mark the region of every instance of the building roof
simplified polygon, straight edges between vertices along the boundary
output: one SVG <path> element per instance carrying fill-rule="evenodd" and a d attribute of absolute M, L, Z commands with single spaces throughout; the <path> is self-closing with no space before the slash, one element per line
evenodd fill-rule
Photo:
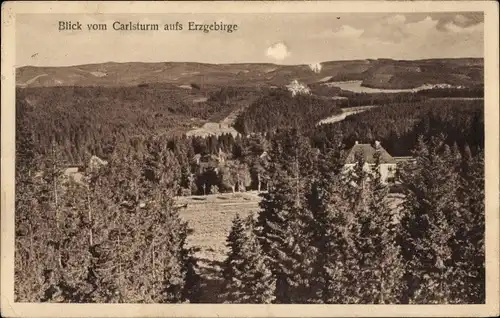
<path fill-rule="evenodd" d="M 395 164 L 396 161 L 378 142 L 375 147 L 369 144 L 360 144 L 356 142 L 356 143 L 351 149 L 346 159 L 346 164 L 351 164 L 356 163 L 356 153 L 361 153 L 364 158 L 366 163 L 371 164 L 375 164 L 375 160 L 374 156 L 377 150 L 376 147 L 379 149 L 381 155 L 380 158 L 380 164 Z"/>

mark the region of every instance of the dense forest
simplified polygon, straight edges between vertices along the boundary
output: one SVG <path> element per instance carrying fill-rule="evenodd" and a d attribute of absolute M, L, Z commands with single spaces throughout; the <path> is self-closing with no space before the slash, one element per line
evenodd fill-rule
<path fill-rule="evenodd" d="M 303 129 L 312 122 L 316 122 L 324 118 L 341 112 L 335 100 L 331 100 L 311 95 L 306 95 L 300 94 L 293 96 L 288 90 L 276 89 L 263 96 L 254 102 L 239 115 L 235 123 L 235 129 L 245 135 L 260 132 L 272 132 L 279 128 L 285 129 L 290 128 L 298 128 Z"/>
<path fill-rule="evenodd" d="M 81 88 L 19 89 L 16 103 L 16 220 L 15 289 L 16 301 L 143 303 L 175 303 L 198 302 L 202 292 L 195 250 L 185 244 L 191 229 L 182 221 L 174 196 L 259 189 L 262 199 L 258 214 L 247 218 L 236 217 L 227 238 L 228 252 L 222 269 L 224 280 L 219 299 L 231 303 L 453 304 L 484 303 L 484 106 L 482 100 L 435 100 L 403 94 L 371 110 L 347 117 L 343 122 L 316 126 L 319 120 L 340 111 L 338 102 L 316 96 L 298 95 L 294 97 L 280 89 L 261 92 L 258 98 L 253 88 L 240 93 L 235 89 L 224 89 L 207 93 L 207 100 L 198 104 L 187 103 L 169 89 L 145 86 L 132 88 Z M 346 154 L 355 141 L 370 143 L 377 139 L 394 156 L 412 156 L 414 160 L 400 165 L 396 176 L 404 202 L 398 210 L 389 205 L 390 186 L 382 182 L 377 168 L 380 164 L 378 150 L 374 169 L 366 171 L 362 155 L 349 173 L 342 173 Z M 191 117 L 208 118 L 226 112 L 234 100 L 242 103 L 251 98 L 250 105 L 237 119 L 236 127 L 245 134 L 189 138 L 169 133 L 169 129 L 189 121 Z M 64 175 L 65 167 L 76 163 L 85 163 L 83 181 L 76 182 Z M 107 164 L 87 164 L 93 154 L 105 159 Z"/>
<path fill-rule="evenodd" d="M 64 87 L 42 88 L 18 88 L 16 95 L 16 109 L 28 117 L 27 124 L 34 133 L 36 151 L 44 155 L 53 143 L 61 154 L 60 159 L 66 164 L 83 164 L 91 154 L 105 158 L 113 152 L 114 147 L 148 136 L 166 136 L 179 135 L 192 126 L 193 118 L 220 120 L 234 110 L 249 105 L 236 119 L 235 128 L 245 136 L 250 133 L 271 133 L 277 129 L 298 128 L 308 134 L 312 134 L 318 121 L 339 112 L 338 107 L 370 105 L 381 105 L 380 109 L 349 117 L 339 124 L 347 134 L 348 141 L 377 138 L 383 140 L 389 150 L 398 154 L 407 152 L 413 147 L 413 143 L 399 151 L 393 140 L 398 139 L 401 146 L 414 138 L 421 130 L 405 139 L 398 137 L 408 129 L 413 130 L 413 123 L 435 106 L 441 108 L 431 116 L 443 116 L 451 111 L 465 112 L 461 119 L 442 119 L 454 122 L 455 127 L 467 129 L 465 122 L 475 107 L 477 113 L 481 112 L 482 100 L 461 101 L 428 99 L 423 95 L 440 96 L 440 89 L 413 93 L 384 94 L 342 93 L 348 100 L 330 100 L 325 97 L 300 95 L 294 98 L 284 90 L 259 87 L 228 87 L 219 89 L 211 88 L 206 91 L 181 89 L 167 85 L 156 84 L 143 87 Z M 200 93 L 207 96 L 205 101 L 197 103 L 188 100 L 187 96 L 198 96 Z M 446 96 L 461 96 L 456 90 L 442 89 Z M 473 115 L 478 124 L 473 126 L 482 125 L 481 114 Z M 457 129 L 452 128 L 443 130 L 448 134 L 454 134 Z M 473 141 L 466 137 L 470 145 L 478 144 L 482 140 Z M 480 139 L 483 134 L 470 133 Z M 396 137 L 387 138 L 391 131 Z M 328 127 L 321 126 L 319 130 L 328 130 Z M 363 122 L 360 128 L 356 122 Z M 403 121 L 394 121 L 395 117 Z"/>
<path fill-rule="evenodd" d="M 229 251 L 223 270 L 225 281 L 221 294 L 223 301 L 238 303 L 483 303 L 484 299 L 484 160 L 482 152 L 472 156 L 470 149 L 446 144 L 442 135 L 419 139 L 413 153 L 416 162 L 402 167 L 399 176 L 406 199 L 398 216 L 388 204 L 388 187 L 379 181 L 379 177 L 364 170 L 362 156 L 350 174 L 341 173 L 344 155 L 340 139 L 331 140 L 330 146 L 318 151 L 312 148 L 308 138 L 295 131 L 282 131 L 272 137 L 269 152 L 269 164 L 263 167 L 271 182 L 263 196 L 257 220 L 236 218 L 228 238 Z M 85 186 L 66 180 L 58 166 L 56 152 L 51 153 L 43 173 L 31 174 L 29 168 L 36 158 L 29 149 L 29 135 L 20 134 L 18 156 L 23 158 L 16 172 L 16 295 L 18 301 L 163 303 L 168 302 L 196 302 L 201 291 L 193 251 L 184 245 L 189 232 L 172 200 L 179 172 L 174 155 L 161 140 L 148 140 L 143 153 L 115 153 L 106 165 L 86 170 Z"/>
<path fill-rule="evenodd" d="M 249 100 L 255 99 L 265 89 L 257 87 L 236 89 L 232 87 L 221 88 L 209 88 L 204 91 L 196 87 L 189 90 L 165 84 L 150 84 L 130 87 L 62 87 L 40 88 L 18 88 L 16 92 L 16 110 L 28 118 L 26 124 L 34 133 L 35 146 L 38 153 L 46 154 L 53 142 L 61 154 L 60 160 L 68 164 L 82 164 L 89 155 L 108 157 L 116 145 L 127 143 L 132 139 L 155 135 L 178 135 L 193 125 L 193 119 L 210 120 L 221 120 L 237 107 Z M 193 103 L 193 96 L 198 98 L 200 94 L 207 97 L 200 102 Z"/>
<path fill-rule="evenodd" d="M 347 145 L 351 145 L 356 141 L 367 143 L 371 143 L 375 140 L 381 141 L 385 149 L 394 156 L 408 156 L 416 144 L 419 135 L 429 136 L 441 133 L 446 134 L 448 143 L 456 142 L 461 146 L 467 144 L 474 150 L 484 147 L 484 100 L 429 100 L 414 103 L 398 103 L 385 105 L 348 117 L 342 121 L 316 127 L 312 134 L 315 140 L 327 139 L 332 135 L 341 132 Z"/>
<path fill-rule="evenodd" d="M 181 135 L 175 136 L 166 132 L 168 128 L 180 124 L 170 112 L 160 112 L 162 106 L 151 106 L 146 102 L 142 102 L 141 107 L 135 106 L 135 97 L 126 98 L 120 109 L 117 100 L 104 98 L 99 102 L 99 96 L 109 96 L 95 88 L 88 89 L 74 88 L 74 95 L 66 90 L 50 88 L 28 96 L 26 91 L 18 95 L 17 113 L 25 119 L 24 129 L 31 132 L 34 140 L 34 152 L 45 157 L 53 150 L 58 153 L 58 159 L 61 165 L 87 164 L 91 156 L 95 155 L 106 160 L 118 151 L 142 155 L 148 140 L 161 139 L 172 152 L 180 168 L 178 183 L 182 194 L 206 194 L 234 189 L 257 189 L 266 185 L 266 176 L 263 170 L 267 159 L 261 155 L 268 150 L 270 141 L 277 131 L 289 128 L 296 128 L 309 137 L 314 148 L 321 148 L 338 134 L 342 135 L 344 148 L 349 148 L 357 141 L 364 143 L 372 143 L 376 140 L 381 141 L 384 148 L 393 156 L 409 156 L 416 145 L 418 136 L 432 136 L 443 132 L 447 143 L 455 142 L 461 147 L 468 145 L 474 154 L 484 147 L 483 100 L 430 100 L 401 103 L 389 103 L 348 117 L 342 121 L 330 124 L 315 126 L 318 120 L 338 111 L 335 103 L 307 95 L 293 97 L 286 91 L 269 91 L 253 103 L 237 120 L 235 127 L 260 127 L 258 133 L 236 136 L 228 134 L 217 136 L 187 138 Z M 208 102 L 223 106 L 256 95 L 255 91 L 249 89 L 239 92 L 234 88 L 225 88 L 213 92 Z M 44 94 L 59 93 L 56 105 L 49 107 L 49 99 Z M 136 96 L 135 92 L 127 92 L 113 88 L 105 88 L 117 95 Z M 187 108 L 187 104 L 178 104 L 179 111 L 194 116 Z M 210 167 L 201 167 L 200 158 L 207 160 Z M 37 98 L 36 106 L 30 105 L 29 100 Z M 164 98 L 165 105 L 176 104 Z M 148 101 L 154 104 L 153 97 L 149 97 Z M 163 106 L 169 110 L 175 106 Z"/>
<path fill-rule="evenodd" d="M 337 101 L 340 108 L 355 107 L 369 105 L 382 105 L 396 103 L 406 103 L 423 101 L 430 98 L 482 98 L 484 95 L 484 86 L 477 86 L 458 88 L 436 88 L 420 90 L 416 92 L 410 92 L 388 93 L 381 92 L 377 93 L 364 93 L 347 91 L 333 86 L 328 86 L 318 83 L 309 85 L 311 92 L 316 95 L 328 97 L 333 96 L 344 97 L 345 99 Z"/>

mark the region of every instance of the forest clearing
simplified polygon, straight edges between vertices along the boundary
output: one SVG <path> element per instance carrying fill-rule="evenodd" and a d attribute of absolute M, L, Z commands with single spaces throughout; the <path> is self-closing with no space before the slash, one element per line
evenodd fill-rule
<path fill-rule="evenodd" d="M 188 237 L 188 245 L 199 248 L 195 255 L 201 263 L 199 265 L 203 267 L 212 262 L 222 262 L 226 257 L 228 249 L 226 245 L 226 240 L 231 228 L 232 222 L 237 213 L 240 217 L 245 218 L 252 213 L 256 217 L 260 209 L 259 205 L 261 198 L 256 190 L 240 193 L 225 193 L 194 196 L 180 196 L 175 198 L 176 205 L 182 207 L 180 211 L 180 216 L 184 221 L 188 222 L 188 227 L 192 230 L 192 234 Z M 389 202 L 389 206 L 397 213 L 402 200 L 401 194 L 392 194 L 388 196 Z"/>
<path fill-rule="evenodd" d="M 195 246 L 201 248 L 195 255 L 200 259 L 206 259 L 212 261 L 223 261 L 227 252 L 226 243 L 226 239 L 231 227 L 232 220 L 237 213 L 242 217 L 246 217 L 253 212 L 256 215 L 259 209 L 259 203 L 261 199 L 256 191 L 251 191 L 244 193 L 238 193 L 234 194 L 230 193 L 212 194 L 204 196 L 197 196 L 175 197 L 176 204 L 181 206 L 187 204 L 187 208 L 182 208 L 180 212 L 180 216 L 183 220 L 188 222 L 188 226 L 194 232 L 189 236 L 188 243 L 189 246 Z"/>

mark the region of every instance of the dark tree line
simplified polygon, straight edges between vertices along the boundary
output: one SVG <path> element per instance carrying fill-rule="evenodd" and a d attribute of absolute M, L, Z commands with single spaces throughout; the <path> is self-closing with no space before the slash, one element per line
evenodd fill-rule
<path fill-rule="evenodd" d="M 235 106 L 230 104 L 234 96 L 223 89 L 215 92 L 208 92 L 208 101 L 193 103 L 184 95 L 199 94 L 197 90 L 193 92 L 167 85 L 158 84 L 144 87 L 61 87 L 39 88 L 16 88 L 16 109 L 21 110 L 27 119 L 25 124 L 33 133 L 36 151 L 45 155 L 53 142 L 62 156 L 59 157 L 67 163 L 83 163 L 87 156 L 94 155 L 101 157 L 110 156 L 117 144 L 128 143 L 131 139 L 158 135 L 171 135 L 180 129 L 191 128 L 191 118 L 211 119 L 232 110 Z M 255 91 L 249 90 L 245 96 Z"/>
<path fill-rule="evenodd" d="M 17 156 L 24 159 L 16 167 L 16 211 L 15 290 L 16 300 L 22 302 L 73 302 L 164 303 L 197 301 L 198 282 L 192 250 L 185 247 L 188 231 L 187 224 L 181 220 L 172 199 L 175 192 L 175 171 L 171 170 L 174 158 L 164 144 L 156 141 L 148 142 L 146 151 L 141 156 L 115 152 L 106 165 L 97 166 L 87 169 L 83 182 L 77 183 L 64 176 L 58 161 L 58 154 L 54 146 L 50 155 L 42 161 L 30 153 L 29 146 L 33 146 L 29 135 L 20 130 L 18 142 L 24 146 L 17 149 Z M 40 171 L 32 171 L 30 167 L 42 167 Z"/>
<path fill-rule="evenodd" d="M 105 159 L 114 149 L 128 143 L 140 143 L 144 137 L 163 136 L 167 139 L 185 124 L 190 127 L 190 118 L 220 119 L 236 108 L 252 103 L 238 118 L 235 127 L 246 136 L 250 131 L 267 135 L 278 129 L 297 128 L 308 134 L 313 131 L 318 121 L 339 112 L 338 107 L 344 107 L 371 104 L 382 104 L 380 109 L 349 117 L 344 121 L 331 126 L 345 130 L 349 143 L 359 139 L 382 139 L 390 152 L 396 155 L 407 153 L 413 148 L 414 142 L 407 148 L 408 140 L 415 140 L 415 136 L 426 133 L 424 127 L 414 128 L 415 122 L 424 117 L 443 122 L 452 127 L 445 128 L 447 135 L 470 133 L 456 128 L 482 125 L 481 110 L 482 101 L 459 101 L 451 100 L 420 101 L 415 94 L 366 94 L 343 92 L 348 101 L 332 100 L 318 96 L 291 96 L 289 92 L 279 89 L 270 91 L 263 88 L 223 88 L 209 93 L 207 102 L 188 103 L 183 96 L 198 92 L 188 92 L 166 85 L 155 85 L 146 87 L 81 87 L 17 88 L 16 107 L 28 118 L 25 124 L 33 133 L 35 152 L 46 155 L 50 146 L 55 145 L 62 161 L 67 164 L 82 164 L 93 154 Z M 482 131 L 472 133 L 475 137 L 464 137 L 472 148 L 481 141 Z M 445 88 L 419 92 L 417 95 L 439 96 Z M 474 123 L 466 123 L 473 108 L 478 114 L 473 114 Z M 320 132 L 330 129 L 328 125 L 318 128 Z M 405 128 L 416 131 L 407 136 Z M 448 115 L 457 111 L 461 113 L 456 117 Z M 472 88 L 459 91 L 476 90 Z"/>
<path fill-rule="evenodd" d="M 418 95 L 427 97 L 436 98 L 445 98 L 449 97 L 453 98 L 457 97 L 466 98 L 484 98 L 484 86 L 480 85 L 476 86 L 459 88 L 436 88 L 419 91 Z"/>
<path fill-rule="evenodd" d="M 484 160 L 482 151 L 473 156 L 468 147 L 461 149 L 455 144 L 449 146 L 442 135 L 419 139 L 413 154 L 417 162 L 401 167 L 399 178 L 403 185 L 405 197 L 400 208 L 392 206 L 387 185 L 381 182 L 377 161 L 372 169 L 365 169 L 362 155 L 352 170 L 342 171 L 343 154 L 339 143 L 332 142 L 331 147 L 319 152 L 310 147 L 306 139 L 295 132 L 280 133 L 271 146 L 269 172 L 273 184 L 263 198 L 256 223 L 251 217 L 245 222 L 237 217 L 228 238 L 229 253 L 224 269 L 228 302 L 265 303 L 428 304 L 484 303 Z M 320 174 L 323 169 L 329 173 Z"/>
<path fill-rule="evenodd" d="M 235 129 L 245 135 L 252 133 L 272 132 L 279 128 L 283 129 L 292 128 L 300 128 L 304 129 L 315 125 L 320 120 L 324 118 L 340 112 L 336 101 L 318 97 L 311 95 L 300 95 L 293 96 L 289 91 L 281 89 L 276 89 L 261 97 L 254 102 L 239 115 L 235 123 Z"/>
<path fill-rule="evenodd" d="M 461 92 L 478 91 L 471 96 L 481 95 L 482 89 L 466 88 L 462 89 L 436 89 L 423 91 L 416 93 L 402 93 L 392 94 L 380 93 L 374 94 L 343 92 L 339 94 L 348 98 L 344 100 L 328 100 L 315 96 L 300 96 L 292 97 L 287 91 L 277 91 L 256 101 L 239 116 L 234 127 L 244 134 L 251 132 L 272 133 L 279 129 L 297 128 L 306 134 L 319 135 L 328 134 L 330 130 L 339 130 L 343 131 L 349 143 L 359 140 L 373 140 L 378 138 L 388 145 L 388 150 L 396 155 L 408 155 L 415 145 L 416 137 L 421 134 L 435 133 L 427 131 L 432 127 L 437 127 L 449 136 L 467 135 L 456 141 L 463 145 L 466 141 L 472 147 L 481 145 L 484 133 L 477 128 L 483 126 L 483 100 L 432 100 L 427 97 L 456 96 L 463 96 Z M 379 107 L 363 113 L 350 116 L 339 122 L 315 127 L 320 120 L 333 115 L 340 111 L 334 107 L 352 107 L 366 105 L 379 105 Z M 457 94 L 447 94 L 448 91 L 457 92 Z M 445 124 L 445 128 L 439 128 L 439 124 Z"/>
<path fill-rule="evenodd" d="M 162 139 L 172 152 L 179 170 L 179 176 L 176 180 L 182 194 L 203 194 L 240 189 L 265 189 L 267 176 L 263 168 L 266 164 L 265 158 L 260 158 L 268 148 L 271 139 L 276 129 L 282 129 L 279 125 L 257 134 L 237 136 L 227 134 L 219 136 L 199 137 L 192 138 L 164 136 L 160 133 L 146 129 L 141 125 L 113 128 L 113 125 L 91 126 L 89 122 L 100 123 L 77 113 L 67 117 L 69 113 L 61 111 L 61 117 L 50 117 L 60 113 L 48 114 L 36 107 L 29 105 L 25 99 L 19 99 L 18 110 L 24 119 L 23 129 L 30 132 L 36 154 L 45 157 L 50 154 L 47 150 L 54 147 L 58 154 L 59 164 L 86 164 L 93 154 L 107 160 L 114 152 L 121 151 L 130 154 L 142 155 L 145 151 L 146 140 L 153 138 Z M 321 148 L 338 133 L 342 134 L 346 147 L 352 145 L 355 141 L 371 143 L 375 140 L 381 141 L 385 149 L 394 156 L 408 156 L 415 146 L 418 135 L 428 136 L 443 133 L 448 136 L 447 143 L 456 142 L 461 147 L 468 144 L 473 154 L 484 145 L 484 134 L 483 101 L 479 100 L 457 101 L 459 100 L 445 101 L 434 100 L 415 103 L 391 104 L 350 116 L 340 122 L 314 127 L 305 120 L 300 125 L 302 131 L 312 139 L 314 147 Z M 300 100 L 301 96 L 291 97 L 285 91 L 283 100 L 289 99 Z M 230 97 L 235 94 L 222 90 L 217 94 Z M 284 126 L 295 126 L 298 119 L 305 116 L 296 118 Z M 143 132 L 143 134 L 127 135 L 126 130 Z M 90 140 L 82 136 L 90 132 Z M 265 119 L 263 124 L 270 125 L 269 119 Z M 48 122 L 47 116 L 56 122 Z M 303 96 L 305 101 L 311 97 Z M 259 118 L 270 118 L 263 115 Z M 199 163 L 204 160 L 209 162 Z"/>
<path fill-rule="evenodd" d="M 385 149 L 394 156 L 408 156 L 415 147 L 419 135 L 428 136 L 444 133 L 447 137 L 447 143 L 455 142 L 462 147 L 467 143 L 474 153 L 480 148 L 484 148 L 484 102 L 480 100 L 432 100 L 424 102 L 403 104 L 391 104 L 379 107 L 347 117 L 344 121 L 318 126 L 312 134 L 314 140 L 319 143 L 324 139 L 330 139 L 331 136 L 341 132 L 347 144 L 352 144 L 356 141 L 370 143 L 376 140 L 381 141 Z"/>

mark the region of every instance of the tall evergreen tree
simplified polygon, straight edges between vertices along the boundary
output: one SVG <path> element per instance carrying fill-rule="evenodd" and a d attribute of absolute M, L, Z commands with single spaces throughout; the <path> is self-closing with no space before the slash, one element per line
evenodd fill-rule
<path fill-rule="evenodd" d="M 446 303 L 453 302 L 451 289 L 455 264 L 453 260 L 449 242 L 454 237 L 453 219 L 460 207 L 457 201 L 458 177 L 454 167 L 450 165 L 451 150 L 444 142 L 444 135 L 432 137 L 428 143 L 421 136 L 414 152 L 416 164 L 409 164 L 401 170 L 400 178 L 405 187 L 405 201 L 403 205 L 402 230 L 402 252 L 407 265 L 407 289 L 405 302 L 420 303 Z"/>
<path fill-rule="evenodd" d="M 362 303 L 394 304 L 400 301 L 403 282 L 404 268 L 399 246 L 397 242 L 397 235 L 400 231 L 400 224 L 397 216 L 389 205 L 388 199 L 389 187 L 383 182 L 380 170 L 380 150 L 374 154 L 375 163 L 366 177 L 367 186 L 362 194 L 365 200 L 357 220 L 361 226 L 360 236 L 358 240 L 359 252 L 360 272 L 357 277 L 361 283 L 360 294 Z"/>
<path fill-rule="evenodd" d="M 321 294 L 320 301 L 326 303 L 398 303 L 400 296 L 400 291 L 404 269 L 396 240 L 397 224 L 387 199 L 388 187 L 381 182 L 379 154 L 378 150 L 375 154 L 375 165 L 371 167 L 365 164 L 364 156 L 356 153 L 356 163 L 337 176 L 331 179 L 324 204 L 325 213 L 319 219 L 324 225 L 318 224 L 324 228 L 324 242 L 318 259 L 323 265 L 323 269 L 317 277 L 322 277 L 319 283 L 321 287 Z"/>
<path fill-rule="evenodd" d="M 91 280 L 96 289 L 93 294 L 94 301 L 103 302 L 130 302 L 161 303 L 184 302 L 195 296 L 196 280 L 192 255 L 185 245 L 187 236 L 187 226 L 181 220 L 171 198 L 173 194 L 172 178 L 167 169 L 169 151 L 164 149 L 148 148 L 158 153 L 149 153 L 144 159 L 140 157 L 133 158 L 117 155 L 111 159 L 107 166 L 100 169 L 91 184 L 90 192 L 97 195 L 92 201 L 92 211 L 98 211 L 92 221 L 93 236 L 91 276 Z"/>
<path fill-rule="evenodd" d="M 340 178 L 342 170 L 344 165 L 345 155 L 342 149 L 341 136 L 333 136 L 332 138 L 324 140 L 321 144 L 321 149 L 316 154 L 314 165 L 313 174 L 310 180 L 310 184 L 309 191 L 306 196 L 307 202 L 307 208 L 312 212 L 314 224 L 312 228 L 312 243 L 318 250 L 316 259 L 314 265 L 313 281 L 315 293 L 313 302 L 322 303 L 326 303 L 331 297 L 331 278 L 329 273 L 327 264 L 329 259 L 338 253 L 335 245 L 332 240 L 332 229 L 334 225 L 329 204 L 335 191 L 338 190 L 336 186 Z"/>
<path fill-rule="evenodd" d="M 237 214 L 233 221 L 232 227 L 227 239 L 227 244 L 229 248 L 229 253 L 224 263 L 223 275 L 225 280 L 224 295 L 225 301 L 231 303 L 271 303 L 274 299 L 275 282 L 271 272 L 267 265 L 255 232 L 255 221 L 253 215 L 249 215 L 246 220 L 242 220 Z"/>
<path fill-rule="evenodd" d="M 325 276 L 322 299 L 324 303 L 362 303 L 361 287 L 357 276 L 361 274 L 361 266 L 360 262 L 361 252 L 360 248 L 361 226 L 358 220 L 362 213 L 363 190 L 366 174 L 364 167 L 364 157 L 356 155 L 356 164 L 332 180 L 327 203 L 327 216 L 325 220 L 327 224 L 327 241 L 326 245 L 327 255 L 324 261 Z"/>
<path fill-rule="evenodd" d="M 276 135 L 270 153 L 271 163 L 269 171 L 272 186 L 267 193 L 263 194 L 258 222 L 259 232 L 264 251 L 272 261 L 271 267 L 276 278 L 276 303 L 308 303 L 313 301 L 310 296 L 314 294 L 312 278 L 313 264 L 317 249 L 311 244 L 313 221 L 313 217 L 305 201 L 305 195 L 308 184 L 307 177 L 311 172 L 312 152 L 308 141 L 296 131 L 286 131 Z"/>
<path fill-rule="evenodd" d="M 453 283 L 454 284 L 453 295 L 454 302 L 459 303 L 484 303 L 485 299 L 485 256 L 484 249 L 485 227 L 485 208 L 484 159 L 483 152 L 480 150 L 478 154 L 473 157 L 466 146 L 462 160 L 462 166 L 458 194 L 460 200 L 461 206 L 454 219 L 454 226 L 456 230 L 451 246 L 453 251 L 453 256 L 456 266 Z"/>

